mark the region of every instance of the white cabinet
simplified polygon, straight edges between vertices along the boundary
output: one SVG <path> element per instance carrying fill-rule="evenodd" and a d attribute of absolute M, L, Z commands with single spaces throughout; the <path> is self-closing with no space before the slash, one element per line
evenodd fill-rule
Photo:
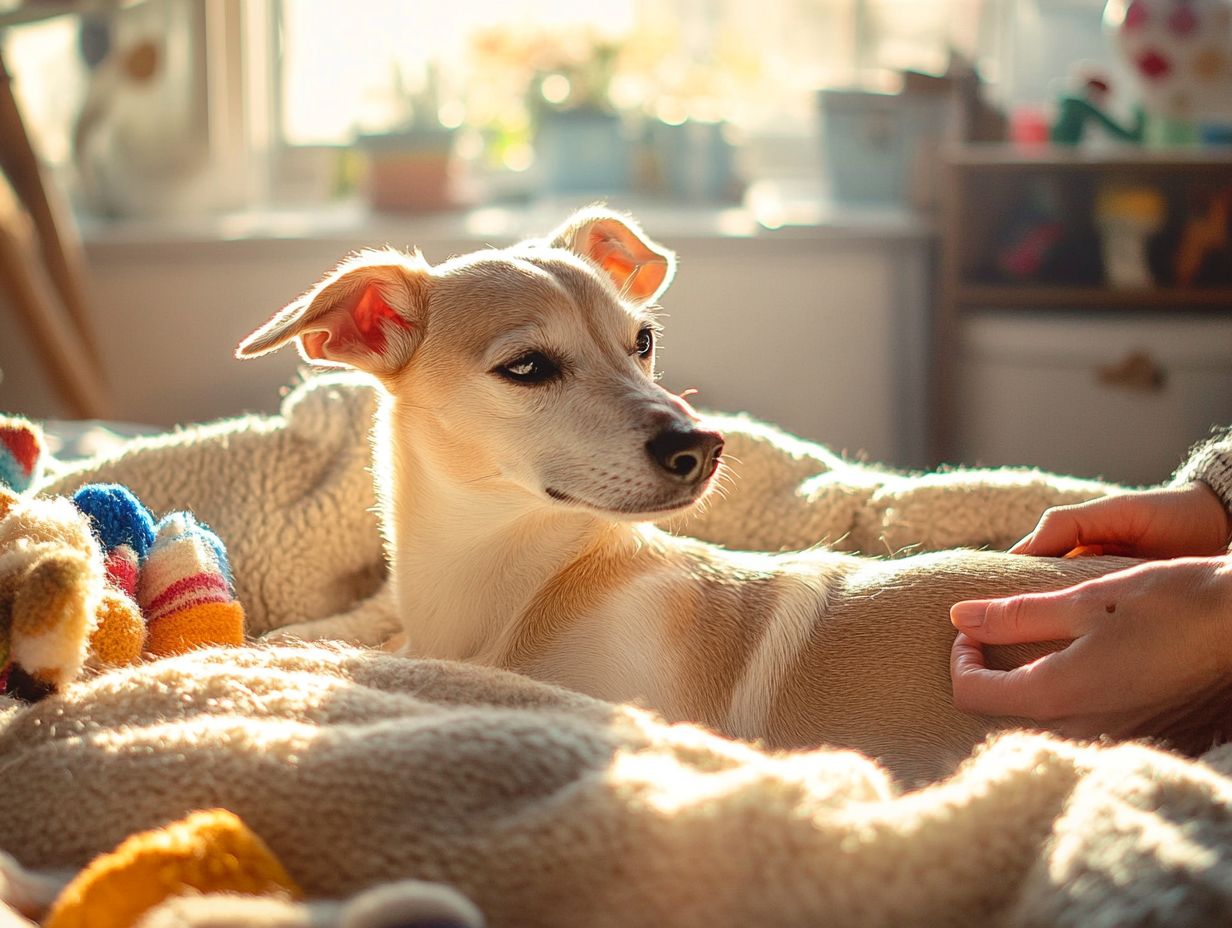
<path fill-rule="evenodd" d="M 1130 484 L 1147 484 L 1165 480 L 1180 463 L 1189 445 L 1207 435 L 1212 425 L 1232 423 L 1232 318 L 1222 314 L 1167 312 L 1107 315 L 1015 311 L 970 313 L 965 317 L 959 344 L 957 387 L 954 400 L 957 458 L 968 463 L 1029 465 L 1085 476 L 1099 476 Z"/>

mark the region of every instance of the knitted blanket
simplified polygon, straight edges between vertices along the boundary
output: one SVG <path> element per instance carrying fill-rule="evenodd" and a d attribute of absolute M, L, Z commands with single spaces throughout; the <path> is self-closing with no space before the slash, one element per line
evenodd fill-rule
<path fill-rule="evenodd" d="M 311 897 L 346 897 L 387 881 L 415 878 L 448 883 L 475 902 L 491 926 L 872 926 L 1207 926 L 1232 921 L 1232 749 L 1219 749 L 1195 763 L 1139 745 L 1085 746 L 1027 733 L 1004 734 L 984 747 L 948 781 L 901 796 L 880 769 L 856 753 L 830 751 L 772 755 L 688 725 L 669 726 L 638 709 L 609 705 L 496 670 L 317 646 L 210 651 L 113 673 L 30 707 L 0 712 L 0 834 L 7 849 L 32 868 L 77 867 L 132 833 L 208 806 L 231 808 L 260 835 Z M 415 922 L 330 920 L 310 905 L 207 897 L 170 903 L 146 925 L 389 925 Z M 10 861 L 9 884 L 23 878 Z"/>

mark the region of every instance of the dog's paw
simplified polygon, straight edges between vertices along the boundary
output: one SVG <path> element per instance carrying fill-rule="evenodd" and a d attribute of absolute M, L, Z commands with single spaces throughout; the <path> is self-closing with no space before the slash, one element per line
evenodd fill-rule
<path fill-rule="evenodd" d="M 325 640 L 335 640 L 338 636 L 329 634 L 327 629 L 322 628 L 318 621 L 306 621 L 291 624 L 272 629 L 259 636 L 259 640 L 272 643 L 307 642 Z"/>

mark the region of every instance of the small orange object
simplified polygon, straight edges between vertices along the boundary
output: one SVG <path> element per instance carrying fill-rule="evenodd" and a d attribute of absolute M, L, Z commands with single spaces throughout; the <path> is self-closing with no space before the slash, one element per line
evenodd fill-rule
<path fill-rule="evenodd" d="M 131 836 L 113 851 L 97 858 L 65 888 L 44 924 L 46 928 L 132 928 L 146 912 L 168 898 L 190 892 L 203 893 L 227 892 L 248 895 L 282 894 L 298 900 L 304 894 L 263 841 L 231 813 L 221 808 L 197 812 L 163 827 Z"/>
<path fill-rule="evenodd" d="M 1104 554 L 1104 548 L 1099 545 L 1079 545 L 1064 555 L 1064 559 L 1092 556 L 1100 556 Z"/>
<path fill-rule="evenodd" d="M 145 645 L 146 651 L 157 657 L 163 657 L 184 654 L 194 649 L 222 645 L 241 647 L 244 643 L 245 613 L 239 601 L 199 603 L 158 618 L 149 624 Z"/>

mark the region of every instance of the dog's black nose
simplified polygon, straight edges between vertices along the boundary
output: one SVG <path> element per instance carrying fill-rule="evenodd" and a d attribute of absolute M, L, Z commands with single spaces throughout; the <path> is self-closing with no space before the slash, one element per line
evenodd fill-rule
<path fill-rule="evenodd" d="M 647 450 L 653 460 L 665 471 L 682 482 L 691 483 L 711 475 L 717 466 L 724 442 L 722 435 L 717 432 L 698 429 L 668 427 L 646 443 Z"/>

